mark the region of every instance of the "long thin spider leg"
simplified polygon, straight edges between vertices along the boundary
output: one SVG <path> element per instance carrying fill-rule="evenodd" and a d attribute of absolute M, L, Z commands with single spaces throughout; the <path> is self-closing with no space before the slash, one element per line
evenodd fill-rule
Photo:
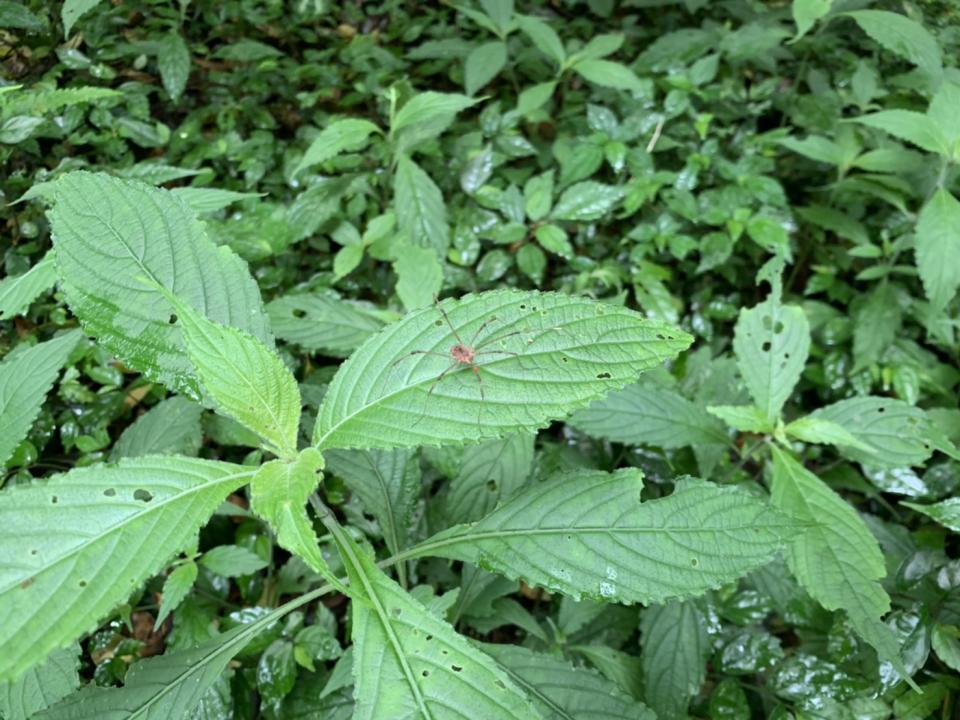
<path fill-rule="evenodd" d="M 479 370 L 479 366 L 473 365 L 474 374 L 478 382 L 480 391 L 481 403 L 478 409 L 477 420 L 478 433 L 482 433 L 481 416 L 483 410 L 485 406 L 485 395 L 483 382 Z"/>
<path fill-rule="evenodd" d="M 418 418 L 411 427 L 416 427 L 426 415 L 427 403 L 436 387 L 448 373 L 461 365 L 460 361 L 455 361 L 435 378 L 428 391 L 427 396 L 424 401 L 423 410 Z"/>
<path fill-rule="evenodd" d="M 513 336 L 526 334 L 529 330 L 518 330 L 494 337 L 486 340 L 474 348 L 475 350 L 479 350 L 492 344 Z"/>
<path fill-rule="evenodd" d="M 415 350 L 402 356 L 393 362 L 391 366 L 394 366 L 414 355 L 431 355 L 443 357 L 449 359 L 451 356 L 447 353 L 442 353 L 437 351 Z"/>
<path fill-rule="evenodd" d="M 450 328 L 454 335 L 460 345 L 464 344 L 458 332 L 450 320 L 448 315 L 439 302 L 435 300 L 436 307 L 442 315 L 447 324 Z"/>
<path fill-rule="evenodd" d="M 486 327 L 493 322 L 499 321 L 496 316 L 491 316 L 484 321 L 478 328 L 469 341 L 468 346 L 472 347 L 474 343 Z"/>
<path fill-rule="evenodd" d="M 475 353 L 475 357 L 482 355 L 495 354 L 499 354 L 517 357 L 519 356 L 519 353 L 509 351 L 501 350 L 484 350 Z"/>

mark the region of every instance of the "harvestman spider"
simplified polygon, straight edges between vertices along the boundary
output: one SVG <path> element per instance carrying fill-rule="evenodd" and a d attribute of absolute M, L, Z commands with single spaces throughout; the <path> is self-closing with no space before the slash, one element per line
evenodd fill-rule
<path fill-rule="evenodd" d="M 390 368 L 415 355 L 427 355 L 443 357 L 454 361 L 434 379 L 427 393 L 428 400 L 437 386 L 448 374 L 462 367 L 469 367 L 478 381 L 481 403 L 485 402 L 485 392 L 479 364 L 475 361 L 479 356 L 496 354 L 519 357 L 519 353 L 496 349 L 485 350 L 484 348 L 510 337 L 525 334 L 526 330 L 512 331 L 486 340 L 478 345 L 474 344 L 483 331 L 492 323 L 498 321 L 497 316 L 491 316 L 482 322 L 468 342 L 464 342 L 443 307 L 435 300 L 435 305 L 458 342 L 449 348 L 449 353 L 427 350 L 413 350 L 395 361 Z M 426 413 L 426 405 L 424 411 L 414 424 L 418 424 Z M 480 423 L 480 416 L 478 411 L 478 427 Z"/>

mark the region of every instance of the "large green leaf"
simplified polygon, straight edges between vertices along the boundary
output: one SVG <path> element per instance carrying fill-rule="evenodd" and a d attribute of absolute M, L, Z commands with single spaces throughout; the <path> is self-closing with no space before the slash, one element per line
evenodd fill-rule
<path fill-rule="evenodd" d="M 205 393 L 219 412 L 236 420 L 263 439 L 268 450 L 281 457 L 289 459 L 296 455 L 298 430 L 302 402 L 296 379 L 273 350 L 251 335 L 235 328 L 223 326 L 204 317 L 183 301 L 166 290 L 162 290 L 175 310 L 177 321 L 182 330 L 188 356 Z"/>
<path fill-rule="evenodd" d="M 186 203 L 169 192 L 136 181 L 124 180 L 98 173 L 74 172 L 61 177 L 38 193 L 54 201 L 49 214 L 61 285 L 68 303 L 85 328 L 124 363 L 175 390 L 199 397 L 199 386 L 184 347 L 179 328 L 172 324 L 169 304 L 159 290 L 140 281 L 144 276 L 172 291 L 211 320 L 247 331 L 272 347 L 272 338 L 257 287 L 244 262 L 226 247 L 217 247 L 207 238 L 199 221 Z"/>
<path fill-rule="evenodd" d="M 248 481 L 255 470 L 232 464 L 176 457 L 150 457 L 123 461 L 119 465 L 82 468 L 30 486 L 16 486 L 0 494 L 0 555 L 10 560 L 0 571 L 0 644 L 5 650 L 0 656 L 0 679 L 12 679 L 53 651 L 95 628 L 100 620 L 150 576 L 161 570 L 172 555 L 187 546 L 225 497 Z"/>
<path fill-rule="evenodd" d="M 387 718 L 421 718 L 432 720 L 469 720 L 476 718 L 535 720 L 540 714 L 506 673 L 492 660 L 474 647 L 448 624 L 429 611 L 384 574 L 347 534 L 340 530 L 335 535 L 350 581 L 354 660 L 355 700 L 354 720 L 379 720 Z"/>
<path fill-rule="evenodd" d="M 943 309 L 955 294 L 960 283 L 960 202 L 947 190 L 940 187 L 920 211 L 916 227 L 915 242 L 916 261 L 925 293 L 934 307 L 939 310 Z"/>
<path fill-rule="evenodd" d="M 694 600 L 668 602 L 664 605 L 651 606 L 644 611 L 641 624 L 642 642 L 641 651 L 645 691 L 644 698 L 656 712 L 659 720 L 670 720 L 687 717 L 687 710 L 690 700 L 699 692 L 706 675 L 706 660 L 712 650 L 704 613 Z"/>
<path fill-rule="evenodd" d="M 557 480 L 530 486 L 475 524 L 455 526 L 432 537 L 409 551 L 414 556 L 436 555 L 464 561 L 577 598 L 587 596 L 608 602 L 649 603 L 690 596 L 734 580 L 770 560 L 782 546 L 782 536 L 791 533 L 794 524 L 760 498 L 733 487 L 722 487 L 692 479 L 680 481 L 671 496 L 642 503 L 639 470 L 623 470 L 611 475 L 595 471 L 575 473 Z"/>
<path fill-rule="evenodd" d="M 61 368 L 81 337 L 78 331 L 65 333 L 46 342 L 15 352 L 0 364 L 0 467 L 3 467 L 19 444 L 25 438 Z"/>
<path fill-rule="evenodd" d="M 533 469 L 534 455 L 534 434 L 520 433 L 484 443 L 467 447 L 464 452 L 456 476 L 451 479 L 450 488 L 444 503 L 444 519 L 451 524 L 478 520 L 520 489 L 529 477 Z"/>
<path fill-rule="evenodd" d="M 395 209 L 398 225 L 401 231 L 405 232 L 412 243 L 419 246 L 435 249 L 440 256 L 445 255 L 450 242 L 450 233 L 447 216 L 446 207 L 441 190 L 424 170 L 406 155 L 402 155 L 398 160 L 394 178 Z"/>
<path fill-rule="evenodd" d="M 807 528 L 793 537 L 787 545 L 786 558 L 791 571 L 809 594 L 828 610 L 845 610 L 857 632 L 875 648 L 882 659 L 890 661 L 905 675 L 897 641 L 891 629 L 880 620 L 890 608 L 890 598 L 879 582 L 886 574 L 883 554 L 877 541 L 854 509 L 821 480 L 782 450 L 773 448 L 772 500 L 775 506 L 806 524 Z"/>
<path fill-rule="evenodd" d="M 606 397 L 575 413 L 570 421 L 574 426 L 594 437 L 636 445 L 644 444 L 668 448 L 709 444 L 726 445 L 727 437 L 723 424 L 700 405 L 693 403 L 674 391 L 641 383 L 629 386 Z"/>
<path fill-rule="evenodd" d="M 755 402 L 771 424 L 775 422 L 803 372 L 810 346 L 810 327 L 803 309 L 796 306 L 785 306 L 780 303 L 779 286 L 775 286 L 768 299 L 753 308 L 741 310 L 736 326 L 733 345 L 741 375 Z"/>
<path fill-rule="evenodd" d="M 881 10 L 859 10 L 848 13 L 867 34 L 886 49 L 899 55 L 914 63 L 935 80 L 939 80 L 943 72 L 940 46 L 934 36 L 918 22 L 898 13 Z"/>
<path fill-rule="evenodd" d="M 929 116 L 913 111 L 898 109 L 891 109 L 877 112 L 855 118 L 856 122 L 876 128 L 914 144 L 923 149 L 933 153 L 948 155 L 950 150 L 948 142 L 942 131 L 938 126 Z"/>
<path fill-rule="evenodd" d="M 505 668 L 515 683 L 525 691 L 545 720 L 656 720 L 656 715 L 648 708 L 626 695 L 618 687 L 594 670 L 575 666 L 562 658 L 532 651 L 521 646 L 501 644 L 485 644 L 480 647 Z"/>
<path fill-rule="evenodd" d="M 317 294 L 298 294 L 281 295 L 266 306 L 275 335 L 282 340 L 296 344 L 308 351 L 315 352 L 321 351 L 334 357 L 346 357 L 371 335 L 382 328 L 388 312 L 376 310 L 371 304 L 349 301 Z"/>
<path fill-rule="evenodd" d="M 80 647 L 76 644 L 53 651 L 44 663 L 33 667 L 22 675 L 16 681 L 0 683 L 0 716 L 6 720 L 25 720 L 36 717 L 39 712 L 49 707 L 76 690 L 80 682 L 78 670 L 79 664 Z"/>
<path fill-rule="evenodd" d="M 389 447 L 460 443 L 536 429 L 635 379 L 639 373 L 671 358 L 691 344 L 690 336 L 672 327 L 647 320 L 634 311 L 558 294 L 502 290 L 473 295 L 416 311 L 369 339 L 341 366 L 324 399 L 314 431 L 314 442 L 322 448 Z M 478 350 L 476 374 L 467 365 L 453 369 L 450 348 L 460 340 Z M 453 326 L 448 326 L 441 309 Z M 436 380 L 450 367 L 441 381 Z"/>

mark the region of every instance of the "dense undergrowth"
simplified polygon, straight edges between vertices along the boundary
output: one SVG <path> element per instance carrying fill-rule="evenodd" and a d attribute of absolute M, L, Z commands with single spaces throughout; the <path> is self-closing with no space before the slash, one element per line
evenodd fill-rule
<path fill-rule="evenodd" d="M 954 718 L 960 686 L 960 421 L 956 290 L 960 284 L 960 11 L 952 1 L 562 0 L 546 3 L 329 3 L 324 0 L 0 2 L 0 144 L 4 274 L 0 292 L 0 717 L 395 718 L 748 718 Z"/>

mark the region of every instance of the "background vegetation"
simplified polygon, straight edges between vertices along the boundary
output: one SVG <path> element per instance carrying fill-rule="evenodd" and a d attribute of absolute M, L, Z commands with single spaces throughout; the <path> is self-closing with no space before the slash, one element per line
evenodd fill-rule
<path fill-rule="evenodd" d="M 57 280 L 43 184 L 74 170 L 95 170 L 172 189 L 201 216 L 208 237 L 245 259 L 263 297 L 282 360 L 298 379 L 304 410 L 300 446 L 308 445 L 314 417 L 340 362 L 383 325 L 441 298 L 502 288 L 553 291 L 624 306 L 695 336 L 691 350 L 564 423 L 490 442 L 385 452 L 325 451 L 324 502 L 384 559 L 456 523 L 476 521 L 516 493 L 563 472 L 640 468 L 645 501 L 670 496 L 685 475 L 764 496 L 814 530 L 758 570 L 693 597 L 643 604 L 608 602 L 602 583 L 594 598 L 490 573 L 470 563 L 433 558 L 400 563 L 391 572 L 412 594 L 507 667 L 537 666 L 530 687 L 583 683 L 578 693 L 537 706 L 543 717 L 610 718 L 950 718 L 960 689 L 960 530 L 957 288 L 960 284 L 960 71 L 960 8 L 946 1 L 562 0 L 546 3 L 331 3 L 320 0 L 0 2 L 0 140 L 4 278 L 0 283 L 0 354 L 6 356 L 1 410 L 20 379 L 38 371 L 29 349 L 79 325 Z M 241 490 L 208 521 L 194 549 L 176 557 L 91 632 L 29 676 L 0 685 L 0 715 L 11 720 L 44 710 L 82 686 L 129 686 L 134 662 L 199 646 L 324 583 L 306 562 L 282 549 Z M 247 429 L 128 367 L 108 344 L 84 337 L 62 351 L 56 380 L 23 441 L 4 449 L 3 493 L 55 473 L 149 453 L 179 454 L 255 466 L 270 457 Z M 195 717 L 352 717 L 351 622 L 346 595 L 333 591 L 267 625 L 188 711 Z M 326 561 L 341 575 L 332 539 L 318 523 Z M 393 484 L 387 510 L 370 485 L 384 476 Z M 150 712 L 129 694 L 126 712 Z M 47 717 L 76 717 L 68 704 Z"/>

